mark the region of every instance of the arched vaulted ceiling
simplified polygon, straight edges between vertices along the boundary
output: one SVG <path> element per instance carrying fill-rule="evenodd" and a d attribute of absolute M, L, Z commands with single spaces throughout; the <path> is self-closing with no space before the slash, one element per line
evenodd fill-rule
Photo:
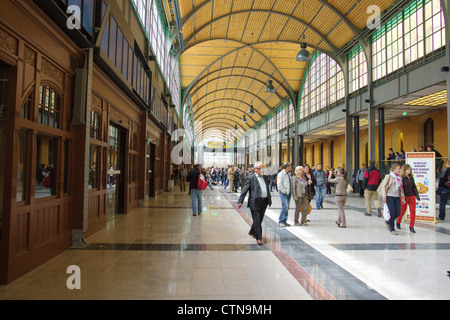
<path fill-rule="evenodd" d="M 306 42 L 311 53 L 316 49 L 335 57 L 337 52 L 362 33 L 371 14 L 366 12 L 369 6 L 377 5 L 382 12 L 400 0 L 178 0 L 179 4 L 185 50 L 180 56 L 182 96 L 184 103 L 191 96 L 195 121 L 202 121 L 203 131 L 213 128 L 223 132 L 222 137 L 238 123 L 240 133 L 250 128 L 264 117 L 271 113 L 282 100 L 289 99 L 296 104 L 302 80 L 307 63 L 295 61 L 301 42 Z M 265 89 L 270 78 L 275 86 L 276 93 L 266 93 Z M 249 115 L 248 111 L 251 104 L 257 113 Z M 248 120 L 245 124 L 240 120 L 245 113 Z"/>

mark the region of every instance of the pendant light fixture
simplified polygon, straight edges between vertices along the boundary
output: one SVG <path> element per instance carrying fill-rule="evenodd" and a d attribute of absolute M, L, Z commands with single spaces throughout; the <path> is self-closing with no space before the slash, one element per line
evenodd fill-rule
<path fill-rule="evenodd" d="M 307 44 L 304 42 L 303 42 L 299 45 L 301 45 L 301 49 L 298 53 L 296 57 L 296 61 L 301 62 L 309 62 L 311 58 L 310 55 L 309 51 L 305 48 L 307 48 Z"/>
<path fill-rule="evenodd" d="M 253 105 L 250 105 L 250 110 L 249 108 L 248 114 L 255 114 L 255 111 Z"/>
<path fill-rule="evenodd" d="M 241 122 L 247 122 L 247 120 L 245 115 L 244 113 L 242 120 L 241 118 Z"/>
<path fill-rule="evenodd" d="M 272 80 L 268 80 L 268 84 L 265 90 L 265 92 L 272 93 L 276 92 L 275 91 L 275 89 L 272 83 Z"/>

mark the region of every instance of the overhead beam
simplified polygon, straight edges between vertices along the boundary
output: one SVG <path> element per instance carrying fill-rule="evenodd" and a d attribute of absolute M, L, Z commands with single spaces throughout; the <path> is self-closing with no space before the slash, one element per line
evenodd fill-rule
<path fill-rule="evenodd" d="M 356 26 L 342 13 L 336 8 L 325 0 L 316 0 L 328 8 L 344 22 L 350 29 L 354 34 L 356 36 L 360 34 L 361 33 L 361 29 L 360 29 Z M 185 17 L 181 20 L 183 26 L 189 19 L 193 17 L 195 13 L 196 13 L 206 5 L 212 2 L 212 0 L 207 0 L 195 7 L 185 15 Z M 446 0 L 441 0 L 442 3 Z"/>
<path fill-rule="evenodd" d="M 236 101 L 245 104 L 246 104 L 249 108 L 251 104 L 245 102 L 241 100 L 232 98 L 226 98 L 224 99 L 217 99 L 210 101 L 207 103 L 198 108 L 195 112 L 194 110 L 194 116 L 202 109 L 208 106 L 209 104 L 220 101 L 225 101 L 229 100 L 232 101 Z M 255 108 L 255 111 L 260 117 L 262 119 L 266 116 L 262 114 Z"/>
<path fill-rule="evenodd" d="M 261 101 L 269 110 L 270 111 L 274 110 L 274 108 L 270 107 L 262 98 L 257 95 L 256 94 L 246 90 L 237 88 L 228 88 L 224 89 L 217 89 L 213 91 L 208 92 L 207 94 L 199 98 L 193 105 L 193 109 L 195 109 L 195 107 L 199 102 L 200 101 L 205 98 L 211 94 L 218 92 L 225 91 L 239 91 L 247 93 L 255 97 Z"/>
<path fill-rule="evenodd" d="M 195 83 L 197 83 L 199 78 L 210 68 L 219 61 L 223 60 L 226 56 L 234 53 L 244 48 L 250 48 L 259 54 L 263 57 L 271 64 L 275 71 L 274 72 L 278 72 L 284 83 L 288 86 L 289 92 L 289 97 L 294 104 L 296 99 L 296 94 L 294 90 L 290 87 L 289 83 L 282 73 L 270 59 L 266 56 L 259 50 L 249 45 L 245 44 L 242 47 L 236 48 L 232 50 L 224 55 L 218 58 L 212 62 L 202 70 L 192 82 L 183 90 L 182 95 L 182 99 L 181 103 L 184 105 L 189 94 L 191 90 Z"/>
<path fill-rule="evenodd" d="M 256 121 L 254 118 L 253 119 L 249 113 L 248 115 L 248 111 L 244 111 L 238 108 L 230 106 L 222 106 L 218 107 L 215 107 L 208 110 L 206 111 L 212 111 L 216 109 L 225 108 L 239 111 L 245 113 L 252 121 L 256 123 L 260 121 L 261 120 Z M 206 106 L 205 104 L 204 106 L 200 107 L 198 111 L 202 108 Z M 260 113 L 258 111 L 258 115 L 262 118 Z M 255 110 L 256 112 L 256 109 Z"/>
<path fill-rule="evenodd" d="M 207 124 L 212 121 L 217 120 L 217 114 L 212 114 L 199 119 L 195 121 L 198 122 L 202 121 L 202 127 L 205 123 Z M 240 117 L 236 115 L 227 115 L 237 120 L 234 121 L 234 123 L 233 120 L 228 118 L 220 119 L 221 122 L 228 121 L 229 121 L 233 122 L 233 124 L 237 124 L 242 122 Z M 247 121 L 245 124 L 248 128 L 247 130 L 250 129 L 250 126 Z M 216 117 L 216 118 L 212 120 L 208 120 L 212 117 Z M 233 126 L 234 128 L 234 125 Z"/>
<path fill-rule="evenodd" d="M 200 90 L 200 89 L 214 81 L 219 80 L 224 78 L 233 77 L 241 77 L 251 79 L 262 84 L 264 86 L 268 85 L 267 84 L 267 83 L 263 81 L 253 77 L 246 75 L 237 75 L 232 74 L 228 75 L 225 75 L 210 79 L 206 82 L 200 86 L 198 87 L 193 91 L 191 93 L 192 96 L 196 94 L 196 92 Z M 275 93 L 280 100 L 284 99 L 282 98 L 276 91 Z M 278 81 L 274 79 L 277 84 L 281 86 L 279 82 Z M 208 77 L 206 76 L 202 78 L 205 79 L 203 78 Z M 289 93 L 287 92 L 286 92 L 287 94 Z M 216 70 L 219 71 L 221 70 Z M 210 75 L 209 73 L 208 76 Z"/>
<path fill-rule="evenodd" d="M 221 16 L 215 18 L 209 21 L 200 27 L 185 39 L 186 44 L 187 44 L 202 31 L 202 30 L 220 20 L 231 16 L 240 14 L 259 13 L 265 13 L 283 16 L 296 22 L 303 25 L 308 28 L 320 38 L 324 41 L 331 50 L 336 53 L 339 49 L 333 44 L 332 44 L 330 40 L 318 30 L 310 24 L 295 17 L 289 15 L 285 13 L 262 9 L 253 9 L 251 10 L 243 10 L 231 12 Z"/>

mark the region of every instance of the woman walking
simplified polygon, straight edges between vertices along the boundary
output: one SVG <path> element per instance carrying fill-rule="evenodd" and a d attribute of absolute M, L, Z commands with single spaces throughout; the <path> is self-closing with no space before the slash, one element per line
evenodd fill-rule
<path fill-rule="evenodd" d="M 386 175 L 380 187 L 383 201 L 386 203 L 389 214 L 389 219 L 385 221 L 387 227 L 393 235 L 398 235 L 395 229 L 395 220 L 400 216 L 401 208 L 401 203 L 405 203 L 405 199 L 403 185 L 402 180 L 400 176 L 401 164 L 394 164 L 391 169 L 390 174 Z"/>
<path fill-rule="evenodd" d="M 402 179 L 403 186 L 406 203 L 401 203 L 401 212 L 398 218 L 396 223 L 397 229 L 401 229 L 400 223 L 406 211 L 409 205 L 410 217 L 410 225 L 409 229 L 411 233 L 416 233 L 414 229 L 415 218 L 416 200 L 420 202 L 420 197 L 414 179 L 412 171 L 411 166 L 406 164 L 401 167 L 400 176 Z"/>
<path fill-rule="evenodd" d="M 306 191 L 308 203 L 308 212 L 307 214 L 309 215 L 312 209 L 310 202 L 314 198 L 315 194 L 315 190 L 316 180 L 314 175 L 311 171 L 311 169 L 309 165 L 308 164 L 304 164 L 304 175 L 308 183 L 307 188 L 306 186 Z M 307 222 L 310 222 L 309 218 Z"/>
<path fill-rule="evenodd" d="M 331 174 L 330 174 L 327 182 L 334 183 L 336 187 L 336 191 L 335 198 L 338 209 L 339 214 L 338 218 L 335 222 L 339 228 L 346 228 L 346 221 L 344 208 L 347 198 L 347 186 L 349 185 L 349 181 L 347 177 L 347 174 L 344 168 L 339 169 L 337 171 L 332 173 L 337 175 L 334 179 Z"/>
<path fill-rule="evenodd" d="M 295 174 L 292 180 L 292 185 L 293 189 L 292 192 L 293 198 L 295 202 L 295 206 L 294 223 L 298 226 L 302 225 L 304 226 L 308 226 L 307 221 L 307 214 L 309 203 L 307 198 L 306 189 L 308 182 L 304 174 L 302 165 L 295 168 Z M 299 222 L 299 215 L 300 207 L 302 212 L 301 222 Z"/>

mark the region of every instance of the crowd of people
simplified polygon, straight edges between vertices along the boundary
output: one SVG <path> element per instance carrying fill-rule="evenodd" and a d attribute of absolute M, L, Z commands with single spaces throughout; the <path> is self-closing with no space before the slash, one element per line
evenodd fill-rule
<path fill-rule="evenodd" d="M 326 194 L 331 194 L 331 187 L 335 188 L 335 198 L 338 214 L 335 223 L 340 228 L 346 228 L 345 206 L 348 194 L 356 188 L 361 197 L 365 197 L 365 216 L 372 216 L 372 201 L 377 211 L 378 217 L 383 217 L 387 228 L 391 234 L 397 235 L 396 229 L 401 229 L 401 221 L 409 206 L 410 220 L 409 231 L 414 234 L 416 202 L 421 200 L 410 165 L 399 162 L 392 165 L 389 173 L 383 177 L 375 165 L 375 160 L 370 160 L 367 170 L 363 164 L 359 170 L 353 174 L 353 179 L 348 178 L 345 168 L 338 168 L 324 171 L 320 163 L 313 169 L 307 164 L 293 168 L 288 162 L 284 163 L 276 173 L 271 172 L 263 173 L 263 166 L 262 162 L 256 162 L 253 168 L 237 168 L 232 165 L 222 168 L 213 167 L 202 169 L 197 165 L 192 166 L 188 171 L 183 166 L 178 170 L 181 186 L 185 186 L 183 181 L 189 181 L 189 192 L 192 198 L 192 207 L 194 216 L 202 214 L 202 191 L 197 189 L 197 181 L 200 174 L 204 175 L 211 189 L 213 185 L 221 185 L 231 193 L 240 191 L 238 205 L 240 209 L 248 192 L 249 194 L 247 202 L 252 214 L 253 222 L 249 235 L 255 237 L 258 244 L 262 244 L 262 237 L 261 226 L 267 206 L 271 205 L 271 193 L 274 186 L 280 197 L 282 207 L 278 220 L 279 225 L 283 227 L 289 227 L 288 218 L 291 197 L 295 201 L 294 222 L 296 226 L 309 226 L 308 214 L 312 211 L 311 200 L 315 198 L 315 203 L 317 211 L 323 209 L 323 202 Z M 440 197 L 439 214 L 438 220 L 444 220 L 446 203 L 450 194 L 450 159 L 446 165 L 446 169 L 440 177 L 437 193 Z"/>

